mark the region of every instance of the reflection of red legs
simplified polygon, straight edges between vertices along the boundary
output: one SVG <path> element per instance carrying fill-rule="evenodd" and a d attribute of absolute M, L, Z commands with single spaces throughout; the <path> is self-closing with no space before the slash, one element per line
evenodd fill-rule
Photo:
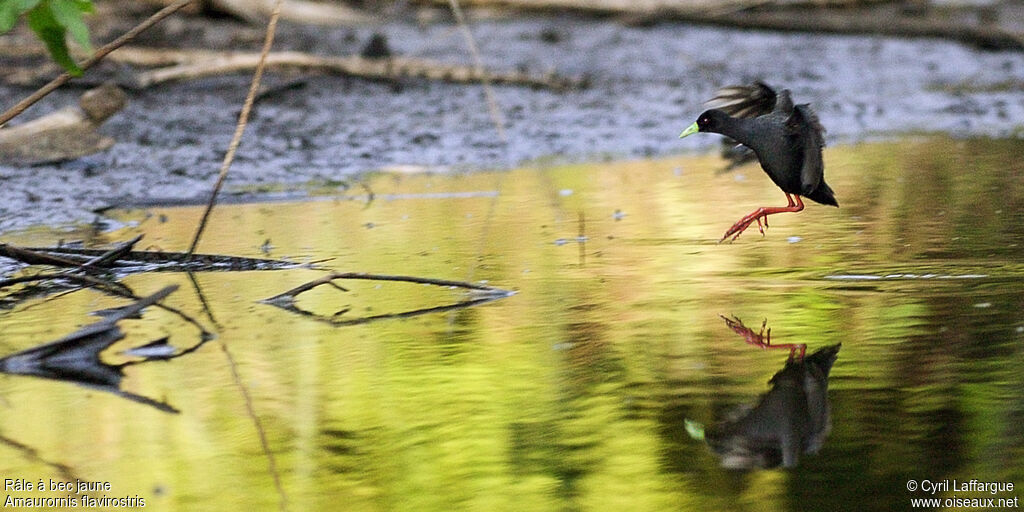
<path fill-rule="evenodd" d="M 733 241 L 746 229 L 754 222 L 756 221 L 761 234 L 764 235 L 764 228 L 768 227 L 768 215 L 786 212 L 798 212 L 803 210 L 804 205 L 799 195 L 792 196 L 787 192 L 788 207 L 762 207 L 747 215 L 733 225 L 725 234 L 720 241 L 721 242 L 732 236 Z M 762 227 L 762 217 L 764 222 Z"/>
<path fill-rule="evenodd" d="M 780 349 L 787 348 L 791 351 L 789 358 L 791 361 L 798 352 L 797 360 L 803 360 L 806 349 L 806 344 L 788 344 L 772 345 L 770 338 L 770 327 L 766 333 L 765 329 L 767 320 L 763 321 L 760 331 L 756 333 L 744 325 L 741 320 L 734 316 L 732 319 L 720 315 L 725 321 L 728 327 L 744 338 L 745 342 L 749 344 L 765 350 L 770 349 Z"/>

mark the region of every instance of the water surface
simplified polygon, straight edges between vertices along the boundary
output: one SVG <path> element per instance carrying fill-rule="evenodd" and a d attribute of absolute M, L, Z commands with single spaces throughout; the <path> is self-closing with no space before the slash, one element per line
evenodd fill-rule
<path fill-rule="evenodd" d="M 330 322 L 444 305 L 466 298 L 457 290 L 403 283 L 346 281 L 347 292 L 323 287 L 298 297 L 305 316 L 257 302 L 324 274 L 315 270 L 134 275 L 123 280 L 142 295 L 178 283 L 167 303 L 193 315 L 219 336 L 183 358 L 127 366 L 120 389 L 174 406 L 176 415 L 110 393 L 62 382 L 11 375 L 0 377 L 0 472 L 4 478 L 110 481 L 113 490 L 89 495 L 140 496 L 155 510 L 235 509 L 346 510 L 889 510 L 910 508 L 909 479 L 1024 483 L 1024 346 L 1024 179 L 1019 164 L 1021 141 L 928 139 L 827 149 L 827 176 L 842 208 L 810 204 L 803 213 L 774 215 L 764 238 L 753 227 L 733 244 L 715 243 L 733 222 L 756 207 L 784 205 L 784 197 L 755 166 L 716 176 L 722 162 L 712 156 L 452 175 L 388 174 L 369 177 L 366 189 L 326 190 L 318 201 L 223 206 L 216 211 L 200 249 L 204 252 L 325 262 L 332 269 L 486 282 L 518 293 L 480 307 L 337 327 Z M 833 429 L 818 454 L 802 456 L 796 469 L 725 470 L 708 447 L 686 434 L 685 419 L 711 425 L 768 390 L 766 382 L 786 362 L 786 351 L 762 351 L 745 343 L 719 317 L 734 315 L 756 330 L 766 318 L 775 343 L 804 343 L 811 350 L 842 343 L 829 383 Z M 87 312 L 127 303 L 91 290 L 22 302 L 0 313 L 0 356 L 24 350 L 96 321 Z M 201 213 L 197 208 L 160 208 L 117 214 L 132 227 L 106 234 L 33 231 L 4 237 L 11 243 L 46 244 L 82 235 L 92 245 L 146 235 L 140 247 L 183 250 Z M 102 353 L 108 363 L 134 359 L 120 351 L 166 335 L 180 349 L 197 344 L 197 329 L 169 313 L 151 307 L 142 318 L 121 322 L 129 337 Z M 1018 491 L 996 493 L 939 492 L 936 496 L 1014 498 Z M 6 491 L 16 497 L 64 496 L 60 493 Z"/>

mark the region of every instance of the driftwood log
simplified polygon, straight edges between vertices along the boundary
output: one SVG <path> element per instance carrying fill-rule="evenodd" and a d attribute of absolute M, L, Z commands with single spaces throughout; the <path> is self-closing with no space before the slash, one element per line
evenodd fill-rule
<path fill-rule="evenodd" d="M 0 160 L 14 164 L 25 165 L 68 160 L 106 150 L 114 144 L 114 139 L 99 134 L 96 129 L 112 115 L 122 109 L 126 102 L 126 96 L 122 90 L 113 85 L 104 85 L 88 91 L 81 96 L 78 106 L 69 106 L 31 121 L 8 128 L 0 128 Z"/>

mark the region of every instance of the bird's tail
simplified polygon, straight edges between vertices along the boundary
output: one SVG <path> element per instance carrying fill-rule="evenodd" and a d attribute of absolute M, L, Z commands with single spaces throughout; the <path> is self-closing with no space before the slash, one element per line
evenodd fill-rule
<path fill-rule="evenodd" d="M 821 204 L 830 205 L 838 207 L 839 205 L 832 190 L 823 180 L 816 189 L 809 194 L 803 196 Z"/>

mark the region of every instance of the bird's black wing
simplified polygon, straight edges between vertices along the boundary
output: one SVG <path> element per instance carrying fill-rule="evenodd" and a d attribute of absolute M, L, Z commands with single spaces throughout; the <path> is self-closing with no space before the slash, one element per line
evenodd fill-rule
<path fill-rule="evenodd" d="M 775 108 L 777 96 L 776 91 L 767 85 L 759 81 L 749 85 L 736 85 L 724 87 L 718 90 L 715 96 L 704 103 L 707 107 L 721 110 L 732 117 L 749 118 L 756 117 L 770 113 Z"/>
<path fill-rule="evenodd" d="M 769 86 L 759 81 L 749 85 L 734 85 L 721 88 L 717 91 L 714 97 L 705 102 L 706 107 L 720 109 L 730 116 L 744 118 L 752 118 L 771 113 L 776 105 L 777 93 Z M 726 136 L 722 141 L 722 157 L 729 161 L 729 165 L 723 169 L 719 173 L 727 172 L 749 162 L 756 161 L 757 157 L 752 150 Z"/>
<path fill-rule="evenodd" d="M 808 104 L 801 104 L 794 107 L 792 113 L 786 122 L 787 131 L 801 147 L 803 151 L 803 161 L 801 169 L 801 183 L 803 195 L 807 196 L 815 191 L 823 180 L 823 171 L 822 148 L 824 144 L 824 135 L 825 131 L 817 116 Z"/>

